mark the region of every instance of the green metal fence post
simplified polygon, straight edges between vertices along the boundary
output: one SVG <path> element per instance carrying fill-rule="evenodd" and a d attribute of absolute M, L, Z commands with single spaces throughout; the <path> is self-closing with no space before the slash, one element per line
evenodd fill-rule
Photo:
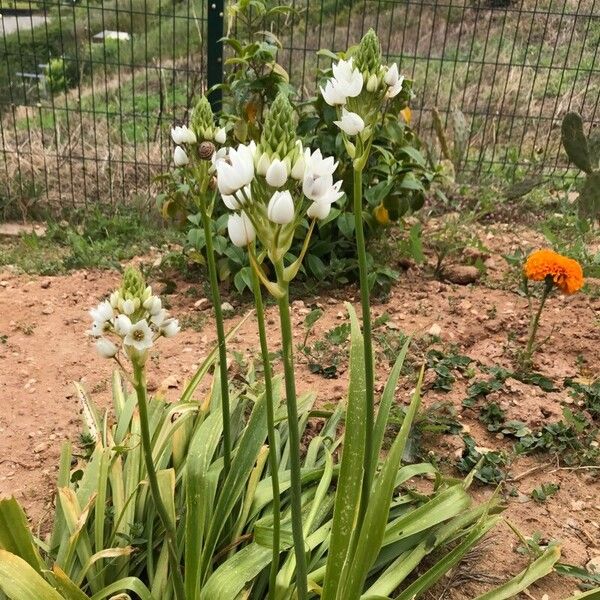
<path fill-rule="evenodd" d="M 224 0 L 209 0 L 208 7 L 207 30 L 207 82 L 209 91 L 214 86 L 223 82 L 223 45 L 221 41 L 223 36 L 224 22 Z M 210 92 L 209 98 L 213 111 L 216 112 L 221 109 L 222 97 L 221 89 Z"/>

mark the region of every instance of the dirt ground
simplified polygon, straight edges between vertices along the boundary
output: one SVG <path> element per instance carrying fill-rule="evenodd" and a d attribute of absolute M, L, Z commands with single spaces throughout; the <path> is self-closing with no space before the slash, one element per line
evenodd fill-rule
<path fill-rule="evenodd" d="M 80 423 L 79 408 L 72 381 L 81 381 L 99 405 L 109 406 L 109 377 L 113 364 L 98 357 L 85 333 L 89 326 L 88 309 L 114 289 L 119 281 L 119 273 L 78 271 L 65 276 L 45 277 L 16 274 L 9 269 L 0 273 L 0 400 L 5 409 L 0 412 L 0 495 L 13 495 L 23 504 L 34 526 L 49 519 L 60 446 L 65 439 L 76 440 Z M 527 301 L 517 293 L 515 285 L 506 284 L 507 265 L 500 255 L 517 247 L 535 247 L 542 242 L 537 233 L 499 225 L 486 242 L 493 252 L 485 260 L 487 272 L 483 281 L 465 286 L 438 282 L 419 269 L 410 267 L 395 285 L 384 303 L 374 302 L 373 314 L 387 313 L 391 318 L 386 326 L 422 338 L 437 324 L 442 345 L 452 345 L 482 365 L 510 366 L 510 343 L 522 343 L 528 324 Z M 600 555 L 600 472 L 595 468 L 567 469 L 553 455 L 517 458 L 509 468 L 518 495 L 507 497 L 506 518 L 528 537 L 538 530 L 544 538 L 560 540 L 564 562 L 581 566 Z M 536 359 L 536 370 L 561 384 L 564 378 L 578 376 L 593 379 L 600 375 L 600 294 L 551 297 L 546 308 L 540 336 L 551 336 Z M 162 341 L 151 367 L 150 382 L 154 388 L 164 387 L 173 399 L 214 342 L 210 303 L 186 293 L 191 287 L 202 289 L 202 285 L 179 282 L 176 292 L 169 296 L 172 313 L 195 327 L 187 327 L 177 338 Z M 460 585 L 449 590 L 445 598 L 470 599 L 483 591 L 487 578 L 516 574 L 528 561 L 516 551 L 521 542 L 505 523 L 491 536 Z M 560 419 L 562 404 L 569 401 L 567 389 L 549 393 L 511 379 L 495 399 L 507 411 L 508 417 L 538 427 L 544 422 Z M 357 302 L 356 290 L 351 287 L 293 302 L 294 321 L 300 342 L 304 332 L 302 324 L 310 309 L 318 305 L 325 311 L 315 328 L 315 337 L 346 319 L 343 301 Z M 482 447 L 507 448 L 507 443 L 484 429 L 475 412 L 461 406 L 468 382 L 459 376 L 450 393 L 426 388 L 424 406 L 442 401 L 454 404 L 460 420 Z M 301 390 L 318 389 L 319 402 L 343 401 L 346 391 L 346 374 L 342 368 L 338 379 L 327 380 L 309 371 L 305 361 L 298 360 L 298 382 Z M 562 600 L 576 591 L 576 582 L 553 574 L 530 588 L 522 598 Z M 231 348 L 253 356 L 257 345 L 254 324 L 249 319 L 238 334 Z M 549 481 L 560 484 L 560 491 L 543 503 L 534 502 L 528 494 L 536 487 Z M 458 436 L 442 436 L 436 439 L 437 450 L 455 457 L 464 447 Z M 229 299 L 235 309 L 227 325 L 232 326 L 248 308 L 233 297 Z M 492 486 L 473 485 L 475 497 L 484 498 L 495 492 Z M 407 381 L 398 394 L 398 403 L 406 402 L 411 383 Z M 385 378 L 387 365 L 378 367 L 379 386 Z M 268 320 L 276 331 L 275 314 L 269 311 Z"/>

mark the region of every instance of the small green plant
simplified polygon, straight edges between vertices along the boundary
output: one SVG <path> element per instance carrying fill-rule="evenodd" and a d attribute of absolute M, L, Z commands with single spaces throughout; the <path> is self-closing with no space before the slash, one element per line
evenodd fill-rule
<path fill-rule="evenodd" d="M 459 470 L 466 473 L 474 470 L 476 479 L 485 484 L 497 484 L 505 480 L 507 476 L 505 469 L 508 463 L 508 459 L 505 452 L 497 451 L 492 451 L 488 449 L 479 448 L 473 438 L 468 435 L 463 435 L 462 438 L 465 445 L 462 456 L 457 462 L 457 466 Z"/>
<path fill-rule="evenodd" d="M 458 371 L 464 374 L 472 361 L 471 357 L 452 352 L 445 354 L 441 351 L 433 349 L 428 351 L 426 359 L 428 368 L 432 368 L 436 376 L 431 388 L 448 392 L 452 390 L 452 385 L 456 381 L 452 371 Z"/>
<path fill-rule="evenodd" d="M 60 57 L 55 58 L 51 58 L 48 63 L 45 69 L 45 76 L 48 89 L 51 94 L 55 94 L 66 91 L 69 86 L 65 62 L 64 58 Z"/>
<path fill-rule="evenodd" d="M 539 503 L 543 503 L 558 492 L 560 488 L 560 484 L 550 483 L 544 483 L 539 486 L 533 489 L 530 494 L 533 500 Z"/>
<path fill-rule="evenodd" d="M 578 200 L 579 213 L 581 217 L 593 221 L 600 220 L 600 135 L 596 129 L 588 138 L 584 135 L 582 118 L 578 113 L 570 112 L 563 119 L 561 130 L 562 143 L 571 162 L 586 175 Z"/>

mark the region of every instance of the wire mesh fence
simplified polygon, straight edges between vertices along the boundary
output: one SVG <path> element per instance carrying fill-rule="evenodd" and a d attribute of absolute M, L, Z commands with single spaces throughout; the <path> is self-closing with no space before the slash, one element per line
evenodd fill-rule
<path fill-rule="evenodd" d="M 97 205 L 114 206 L 137 199 L 150 200 L 156 191 L 155 176 L 168 168 L 171 152 L 169 129 L 174 119 L 184 119 L 196 96 L 206 90 L 206 72 L 221 73 L 217 46 L 219 5 L 203 0 L 179 1 L 168 0 L 48 1 L 44 3 L 0 0 L 0 209 L 4 215 L 33 214 L 39 207 L 68 208 Z M 289 0 L 296 13 L 265 25 L 279 36 L 282 47 L 278 57 L 305 98 L 316 90 L 318 67 L 326 66 L 328 59 L 315 54 L 324 47 L 337 51 L 357 42 L 370 26 L 378 32 L 386 59 L 398 61 L 402 72 L 415 81 L 414 117 L 419 135 L 433 147 L 437 142 L 432 114 L 438 113 L 450 139 L 459 124 L 468 131 L 463 177 L 468 178 L 489 174 L 509 176 L 531 169 L 564 175 L 568 166 L 560 147 L 560 119 L 569 109 L 580 112 L 588 129 L 598 121 L 600 90 L 600 0 L 367 0 L 359 3 L 346 0 Z"/>

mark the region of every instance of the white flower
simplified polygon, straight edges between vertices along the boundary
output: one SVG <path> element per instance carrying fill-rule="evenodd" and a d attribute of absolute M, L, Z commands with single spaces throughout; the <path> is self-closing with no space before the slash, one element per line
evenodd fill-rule
<path fill-rule="evenodd" d="M 151 316 L 150 319 L 151 323 L 159 327 L 163 325 L 166 322 L 168 315 L 167 311 L 164 309 L 160 309 L 159 312 Z"/>
<path fill-rule="evenodd" d="M 337 64 L 333 64 L 332 67 L 334 78 L 341 93 L 348 97 L 355 97 L 359 95 L 362 90 L 363 84 L 363 77 L 359 70 L 353 67 L 353 59 L 346 60 L 340 60 Z"/>
<path fill-rule="evenodd" d="M 113 358 L 117 354 L 118 350 L 117 346 L 111 341 L 105 338 L 101 338 L 96 341 L 96 348 L 98 352 L 102 357 L 107 358 Z"/>
<path fill-rule="evenodd" d="M 251 222 L 245 213 L 240 214 L 233 214 L 229 216 L 228 225 L 228 230 L 229 236 L 233 244 L 239 247 L 245 247 L 255 239 L 256 233 L 254 228 Z"/>
<path fill-rule="evenodd" d="M 307 172 L 303 181 L 303 187 L 302 189 L 305 196 L 311 200 L 315 201 L 321 198 L 333 184 L 333 179 L 331 175 L 318 176 Z"/>
<path fill-rule="evenodd" d="M 220 144 L 224 144 L 226 141 L 227 137 L 226 132 L 224 128 L 221 128 L 217 129 L 214 135 L 214 141 Z"/>
<path fill-rule="evenodd" d="M 329 214 L 331 209 L 331 205 L 343 196 L 344 192 L 340 192 L 340 188 L 342 184 L 341 179 L 328 188 L 325 192 L 312 203 L 307 212 L 307 214 L 310 218 L 325 219 Z"/>
<path fill-rule="evenodd" d="M 284 162 L 278 159 L 274 159 L 271 163 L 266 173 L 266 180 L 269 185 L 277 188 L 283 186 L 287 180 L 288 174 L 286 166 Z"/>
<path fill-rule="evenodd" d="M 393 63 L 387 70 L 384 76 L 384 81 L 388 86 L 392 87 L 396 85 L 398 81 L 399 77 L 399 73 L 397 64 Z"/>
<path fill-rule="evenodd" d="M 132 323 L 128 316 L 124 314 L 120 314 L 115 320 L 115 331 L 119 336 L 124 337 L 129 333 L 132 327 Z"/>
<path fill-rule="evenodd" d="M 173 161 L 175 166 L 178 167 L 184 166 L 189 163 L 189 159 L 184 149 L 180 146 L 176 146 L 173 156 Z"/>
<path fill-rule="evenodd" d="M 126 315 L 130 315 L 134 313 L 137 308 L 135 299 L 128 299 L 124 301 L 123 300 L 122 308 L 122 312 L 126 314 Z"/>
<path fill-rule="evenodd" d="M 331 106 L 341 105 L 345 104 L 347 100 L 347 96 L 342 92 L 342 87 L 337 80 L 333 79 L 326 82 L 325 88 L 321 87 L 320 90 L 322 95 L 325 102 Z"/>
<path fill-rule="evenodd" d="M 222 195 L 223 201 L 228 208 L 232 210 L 238 210 L 246 201 L 251 199 L 251 186 L 247 185 L 240 191 L 235 194 L 231 195 Z"/>
<path fill-rule="evenodd" d="M 196 136 L 194 132 L 186 126 L 176 126 L 171 129 L 171 136 L 174 143 L 178 145 L 187 143 L 192 144 L 197 142 Z"/>
<path fill-rule="evenodd" d="M 132 347 L 139 352 L 143 353 L 153 345 L 153 333 L 145 319 L 142 319 L 133 325 L 124 340 L 124 344 Z"/>
<path fill-rule="evenodd" d="M 340 121 L 333 121 L 342 131 L 348 135 L 353 136 L 363 131 L 365 124 L 363 119 L 356 113 L 350 112 L 343 108 L 342 111 L 342 116 Z"/>
<path fill-rule="evenodd" d="M 98 304 L 96 308 L 90 310 L 89 312 L 94 322 L 96 322 L 101 325 L 103 325 L 108 321 L 112 319 L 114 315 L 113 307 L 110 301 L 106 300 Z"/>
<path fill-rule="evenodd" d="M 161 326 L 160 331 L 163 336 L 169 338 L 175 336 L 180 330 L 179 323 L 177 319 L 169 319 Z"/>
<path fill-rule="evenodd" d="M 260 175 L 265 176 L 271 164 L 270 159 L 267 153 L 263 152 L 258 161 L 256 168 L 256 172 Z"/>
<path fill-rule="evenodd" d="M 160 312 L 162 305 L 160 298 L 156 296 L 152 296 L 146 300 L 143 304 L 144 308 L 146 308 L 151 315 L 154 315 Z"/>
<path fill-rule="evenodd" d="M 290 223 L 294 218 L 294 203 L 290 192 L 286 190 L 287 191 L 276 191 L 271 198 L 268 204 L 267 215 L 270 221 L 277 224 L 284 225 Z"/>
<path fill-rule="evenodd" d="M 398 95 L 401 91 L 403 86 L 404 76 L 399 76 L 397 81 L 394 85 L 389 88 L 386 94 L 386 98 L 393 98 Z"/>
<path fill-rule="evenodd" d="M 245 186 L 251 183 L 254 177 L 254 167 L 253 152 L 252 147 L 241 145 L 236 149 L 230 149 L 228 155 L 228 161 L 224 160 L 216 161 L 217 182 L 219 190 L 222 194 L 230 195 Z"/>
<path fill-rule="evenodd" d="M 323 158 L 321 151 L 318 149 L 311 154 L 310 149 L 307 148 L 304 153 L 305 165 L 305 174 L 310 174 L 318 177 L 320 176 L 333 175 L 339 163 L 335 162 L 333 157 Z"/>

